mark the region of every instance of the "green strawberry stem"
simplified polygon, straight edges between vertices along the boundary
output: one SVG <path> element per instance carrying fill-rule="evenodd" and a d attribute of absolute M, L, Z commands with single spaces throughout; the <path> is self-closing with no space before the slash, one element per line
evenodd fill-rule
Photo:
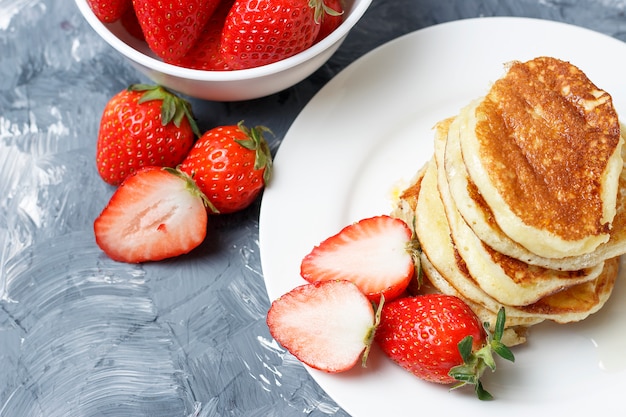
<path fill-rule="evenodd" d="M 193 195 L 199 196 L 202 200 L 204 204 L 211 212 L 215 214 L 219 214 L 219 211 L 200 189 L 197 185 L 193 178 L 178 168 L 164 167 L 162 169 L 186 181 L 186 189 Z"/>
<path fill-rule="evenodd" d="M 327 14 L 331 16 L 338 16 L 344 13 L 342 11 L 338 11 L 326 5 L 324 0 L 309 0 L 308 6 L 314 9 L 314 19 L 316 23 L 320 22 L 324 14 Z"/>
<path fill-rule="evenodd" d="M 361 365 L 364 369 L 366 367 L 366 363 L 370 352 L 372 343 L 373 343 L 376 331 L 380 323 L 382 313 L 382 309 L 385 301 L 385 297 L 382 293 L 378 305 L 379 306 L 375 306 L 376 310 L 374 323 L 370 330 L 366 336 L 365 343 L 365 349 L 361 359 Z"/>
<path fill-rule="evenodd" d="M 128 91 L 144 92 L 138 103 L 155 100 L 162 100 L 161 113 L 161 122 L 164 126 L 172 122 L 176 127 L 180 127 L 183 118 L 187 118 L 192 130 L 197 137 L 201 136 L 198 126 L 193 115 L 190 102 L 182 98 L 168 90 L 164 87 L 159 85 L 141 84 L 133 84 L 128 87 Z"/>
<path fill-rule="evenodd" d="M 264 184 L 268 184 L 271 176 L 272 168 L 272 159 L 269 146 L 263 135 L 264 132 L 273 133 L 270 129 L 264 126 L 258 126 L 251 128 L 245 127 L 243 120 L 238 123 L 239 129 L 246 135 L 247 139 L 243 140 L 235 139 L 235 141 L 246 149 L 255 151 L 255 160 L 254 169 L 257 170 L 265 168 L 263 175 Z"/>
<path fill-rule="evenodd" d="M 490 368 L 492 372 L 496 370 L 496 365 L 493 354 L 494 352 L 504 359 L 514 362 L 514 356 L 511 350 L 500 341 L 503 335 L 506 318 L 505 310 L 502 306 L 497 315 L 496 324 L 493 334 L 489 331 L 489 323 L 484 323 L 485 330 L 487 331 L 487 340 L 485 345 L 476 352 L 472 352 L 472 348 L 473 340 L 471 336 L 467 336 L 458 343 L 458 348 L 464 363 L 454 367 L 449 371 L 449 375 L 460 382 L 451 387 L 455 389 L 468 384 L 474 385 L 476 394 L 480 400 L 490 400 L 494 397 L 487 391 L 483 387 L 480 379 L 485 369 Z"/>
<path fill-rule="evenodd" d="M 420 289 L 423 283 L 423 273 L 421 258 L 422 250 L 421 245 L 414 231 L 415 229 L 415 223 L 412 227 L 413 233 L 412 238 L 407 246 L 407 250 L 411 255 L 415 268 L 416 290 Z"/>

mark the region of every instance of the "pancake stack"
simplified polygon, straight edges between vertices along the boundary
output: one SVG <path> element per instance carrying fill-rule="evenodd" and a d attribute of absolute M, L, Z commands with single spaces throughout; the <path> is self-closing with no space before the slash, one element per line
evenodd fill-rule
<path fill-rule="evenodd" d="M 610 95 L 597 87 L 575 65 L 550 57 L 540 57 L 523 63 L 514 62 L 507 65 L 505 75 L 494 83 L 486 95 L 470 103 L 457 115 L 436 124 L 434 156 L 417 174 L 411 184 L 400 196 L 394 214 L 411 225 L 420 244 L 422 269 L 429 283 L 435 290 L 463 298 L 482 320 L 494 325 L 498 310 L 505 306 L 507 318 L 504 343 L 513 345 L 525 342 L 527 328 L 546 320 L 562 323 L 580 321 L 601 308 L 610 296 L 618 273 L 618 257 L 626 252 L 626 177 L 621 126 Z"/>

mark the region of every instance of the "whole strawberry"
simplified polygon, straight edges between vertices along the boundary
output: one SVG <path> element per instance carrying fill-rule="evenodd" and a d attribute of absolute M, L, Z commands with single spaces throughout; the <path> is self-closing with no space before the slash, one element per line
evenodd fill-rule
<path fill-rule="evenodd" d="M 169 61 L 171 64 L 187 68 L 209 71 L 223 71 L 228 70 L 226 63 L 220 51 L 220 41 L 222 29 L 227 15 L 234 0 L 222 0 L 218 7 L 213 14 L 203 29 L 195 45 L 185 55 L 178 59 Z"/>
<path fill-rule="evenodd" d="M 229 14 L 226 19 L 221 38 L 221 51 L 230 69 L 245 69 L 269 64 L 286 58 L 296 54 L 310 47 L 315 40 L 320 28 L 318 23 L 319 17 L 324 11 L 323 0 L 235 0 Z"/>
<path fill-rule="evenodd" d="M 145 41 L 145 37 L 143 31 L 135 13 L 133 7 L 131 7 L 121 16 L 120 21 L 121 24 L 131 36 L 141 41 Z"/>
<path fill-rule="evenodd" d="M 98 135 L 96 161 L 99 174 L 109 184 L 118 185 L 128 176 L 145 166 L 160 166 L 175 167 L 185 158 L 199 133 L 188 102 L 159 86 L 136 84 L 116 94 L 105 106 L 101 121 Z"/>
<path fill-rule="evenodd" d="M 344 19 L 343 12 L 344 14 L 343 0 L 324 0 L 324 13 L 320 16 L 319 21 L 320 29 L 314 43 L 316 43 L 327 37 L 331 33 L 340 26 Z"/>
<path fill-rule="evenodd" d="M 127 10 L 131 8 L 132 0 L 87 0 L 87 3 L 98 19 L 104 23 L 113 23 L 120 19 Z"/>
<path fill-rule="evenodd" d="M 173 60 L 178 59 L 187 53 L 198 39 L 203 28 L 219 4 L 220 0 L 133 0 L 133 6 L 149 47 L 156 55 L 165 60 Z"/>
<path fill-rule="evenodd" d="M 480 377 L 487 366 L 495 371 L 495 362 L 492 354 L 492 350 L 506 359 L 514 360 L 513 354 L 501 341 L 505 318 L 504 309 L 500 311 L 493 336 L 487 333 L 474 313 L 463 300 L 457 297 L 441 294 L 429 294 L 412 297 L 401 298 L 384 305 L 375 339 L 385 354 L 398 364 L 418 377 L 427 381 L 444 384 L 457 383 L 454 388 L 467 384 L 473 384 L 479 399 L 492 399 L 491 395 L 481 386 Z"/>
<path fill-rule="evenodd" d="M 268 144 L 264 138 L 263 133 L 270 130 L 262 126 L 248 128 L 241 122 L 236 125 L 222 126 L 214 128 L 206 132 L 195 144 L 180 166 L 181 170 L 192 177 L 214 207 L 215 211 L 223 214 L 239 211 L 249 206 L 256 198 L 268 182 L 271 174 L 272 160 Z"/>

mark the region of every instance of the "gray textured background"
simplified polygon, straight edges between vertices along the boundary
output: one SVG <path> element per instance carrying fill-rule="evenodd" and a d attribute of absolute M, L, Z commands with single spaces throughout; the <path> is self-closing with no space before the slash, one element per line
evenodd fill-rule
<path fill-rule="evenodd" d="M 270 339 L 264 320 L 269 303 L 264 287 L 258 248 L 258 203 L 242 213 L 216 218 L 209 227 L 211 238 L 190 256 L 155 264 L 131 266 L 109 261 L 94 244 L 91 224 L 113 191 L 98 178 L 94 162 L 96 132 L 102 108 L 110 97 L 131 83 L 145 80 L 90 29 L 71 0 L 0 0 L 0 271 L 0 417 L 120 416 L 348 416 L 310 378 L 302 366 Z M 311 97 L 335 74 L 369 50 L 403 34 L 441 22 L 479 16 L 518 16 L 537 17 L 573 23 L 625 40 L 624 0 L 553 1 L 507 0 L 376 0 L 340 49 L 323 68 L 298 85 L 273 96 L 247 102 L 221 103 L 192 100 L 202 129 L 244 119 L 249 125 L 264 124 L 276 132 L 271 144 L 275 152 L 286 130 Z"/>

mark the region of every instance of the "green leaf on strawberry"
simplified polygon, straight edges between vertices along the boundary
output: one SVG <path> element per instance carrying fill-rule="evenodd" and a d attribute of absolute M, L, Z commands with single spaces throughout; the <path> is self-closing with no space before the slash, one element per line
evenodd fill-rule
<path fill-rule="evenodd" d="M 128 177 L 144 167 L 150 166 L 175 167 L 183 161 L 199 135 L 199 131 L 192 112 L 190 103 L 161 86 L 155 85 L 137 84 L 131 86 L 115 95 L 106 104 L 101 118 L 96 148 L 96 162 L 99 173 L 103 180 L 112 185 L 118 185 Z"/>
<path fill-rule="evenodd" d="M 171 92 L 164 87 L 159 85 L 139 84 L 134 84 L 129 87 L 129 91 L 135 91 L 144 93 L 137 103 L 141 104 L 150 101 L 157 100 L 161 100 L 161 124 L 164 126 L 172 122 L 176 127 L 180 128 L 183 119 L 187 119 L 192 128 L 192 130 L 197 137 L 201 136 L 199 129 L 192 111 L 190 102 Z"/>
<path fill-rule="evenodd" d="M 244 124 L 242 120 L 238 124 L 239 129 L 245 134 L 246 138 L 244 139 L 235 139 L 235 141 L 245 148 L 255 152 L 254 170 L 259 170 L 264 169 L 263 176 L 264 181 L 267 185 L 271 176 L 273 162 L 271 157 L 271 153 L 267 142 L 264 137 L 264 133 L 272 133 L 270 129 L 264 126 L 256 126 L 252 128 L 248 128 Z"/>
<path fill-rule="evenodd" d="M 470 384 L 475 385 L 475 391 L 479 399 L 484 400 L 489 400 L 493 398 L 491 394 L 483 388 L 480 378 L 486 368 L 496 371 L 496 364 L 493 354 L 494 352 L 502 358 L 513 362 L 515 360 L 512 351 L 505 345 L 501 341 L 504 330 L 504 325 L 506 318 L 505 309 L 501 308 L 498 313 L 495 329 L 493 333 L 489 333 L 489 323 L 484 323 L 484 328 L 488 335 L 486 343 L 483 347 L 474 352 L 472 350 L 473 340 L 472 336 L 467 336 L 459 342 L 458 347 L 459 352 L 463 360 L 463 364 L 450 368 L 449 375 L 459 382 L 451 388 L 454 389 Z"/>
<path fill-rule="evenodd" d="M 326 37 L 341 25 L 343 21 L 344 9 L 342 0 L 325 0 L 318 2 L 315 0 L 311 0 L 310 4 L 313 3 L 313 7 L 317 7 L 315 10 L 315 21 L 319 24 L 320 28 L 314 43 L 317 43 Z M 321 3 L 321 7 L 314 4 L 316 3 Z"/>
<path fill-rule="evenodd" d="M 336 10 L 332 7 L 328 5 L 325 0 L 309 0 L 309 5 L 314 11 L 314 18 L 315 22 L 319 24 L 323 20 L 325 15 L 334 16 L 341 16 L 343 13 L 343 8 L 338 0 L 334 2 L 337 3 L 333 6 L 341 10 Z"/>

